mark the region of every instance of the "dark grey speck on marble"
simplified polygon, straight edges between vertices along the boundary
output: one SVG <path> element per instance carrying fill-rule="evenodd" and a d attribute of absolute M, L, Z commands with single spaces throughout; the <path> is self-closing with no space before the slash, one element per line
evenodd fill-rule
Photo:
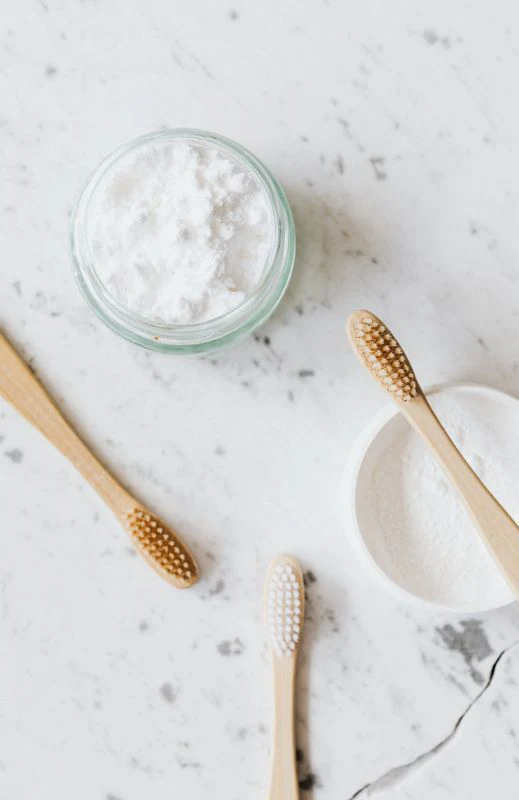
<path fill-rule="evenodd" d="M 221 642 L 217 645 L 217 649 L 220 655 L 225 657 L 237 655 L 241 655 L 244 651 L 245 647 L 242 641 L 237 637 L 232 640 L 226 640 Z"/>
<path fill-rule="evenodd" d="M 311 770 L 306 758 L 304 750 L 300 748 L 296 748 L 296 758 L 298 774 L 298 783 L 299 787 L 302 792 L 310 792 L 316 788 L 322 788 L 322 783 L 317 773 Z"/>
<path fill-rule="evenodd" d="M 480 671 L 473 666 L 474 661 L 481 662 L 493 652 L 487 637 L 481 620 L 470 619 L 461 621 L 459 631 L 451 624 L 447 624 L 437 630 L 445 646 L 450 650 L 460 654 L 469 668 L 472 679 L 479 684 L 484 683 L 484 678 Z"/>
<path fill-rule="evenodd" d="M 445 36 L 441 36 L 434 30 L 429 28 L 424 30 L 422 35 L 425 41 L 429 46 L 433 46 L 440 42 L 444 49 L 449 49 L 451 46 L 451 41 L 449 37 Z"/>
<path fill-rule="evenodd" d="M 225 587 L 225 583 L 222 579 L 218 579 L 220 580 L 217 580 L 213 587 L 210 588 L 209 593 L 210 596 L 214 596 L 219 595 L 224 591 Z"/>
<path fill-rule="evenodd" d="M 369 160 L 373 168 L 375 177 L 377 181 L 382 181 L 386 180 L 387 176 L 385 169 L 385 158 L 381 157 L 371 157 Z"/>
<path fill-rule="evenodd" d="M 15 448 L 9 451 L 5 451 L 4 455 L 8 458 L 14 463 L 16 464 L 20 463 L 23 459 L 23 452 L 19 448 Z"/>
<path fill-rule="evenodd" d="M 312 570 L 308 570 L 304 572 L 303 577 L 304 585 L 307 587 L 317 582 L 317 579 L 315 575 Z"/>
<path fill-rule="evenodd" d="M 173 687 L 169 682 L 165 682 L 160 688 L 160 693 L 164 700 L 166 702 L 171 704 L 175 702 L 176 697 L 176 693 L 173 688 Z"/>
<path fill-rule="evenodd" d="M 318 777 L 315 773 L 309 772 L 304 777 L 299 780 L 299 788 L 303 791 L 310 791 L 321 786 L 321 784 Z"/>

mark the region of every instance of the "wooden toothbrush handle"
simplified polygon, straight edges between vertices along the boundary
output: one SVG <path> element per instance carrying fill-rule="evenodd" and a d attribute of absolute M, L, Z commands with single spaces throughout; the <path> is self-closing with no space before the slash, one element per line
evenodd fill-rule
<path fill-rule="evenodd" d="M 114 479 L 93 455 L 69 424 L 25 363 L 6 339 L 0 332 L 0 395 L 16 409 L 58 449 L 65 455 L 83 476 L 109 505 L 115 513 L 123 514 L 130 510 L 134 503 L 133 499 Z"/>
<path fill-rule="evenodd" d="M 274 725 L 272 755 L 272 770 L 269 800 L 298 800 L 299 794 L 296 765 L 295 744 L 294 714 L 295 674 L 295 656 L 274 658 Z"/>
<path fill-rule="evenodd" d="M 515 595 L 519 600 L 519 528 L 510 516 L 490 492 L 469 465 L 448 435 L 424 396 L 421 395 L 401 407 L 403 412 L 413 426 L 433 451 L 458 492 L 465 507 Z"/>

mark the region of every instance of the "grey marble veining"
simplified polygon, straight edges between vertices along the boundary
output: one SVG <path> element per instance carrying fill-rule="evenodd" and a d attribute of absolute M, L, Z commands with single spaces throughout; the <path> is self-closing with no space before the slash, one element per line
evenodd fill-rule
<path fill-rule="evenodd" d="M 215 797 L 230 800 L 265 796 L 269 765 L 270 675 L 261 611 L 264 572 L 270 557 L 285 550 L 300 558 L 306 573 L 308 607 L 298 693 L 298 755 L 302 798 L 349 800 L 357 797 L 477 800 L 515 797 L 519 776 L 519 615 L 515 607 L 484 615 L 459 617 L 397 604 L 362 571 L 340 521 L 339 482 L 350 443 L 384 399 L 358 367 L 345 341 L 344 318 L 353 308 L 366 305 L 389 320 L 407 346 L 423 383 L 474 379 L 519 394 L 517 224 L 518 199 L 517 8 L 510 0 L 470 4 L 319 0 L 216 3 L 192 0 L 189 4 L 46 0 L 22 4 L 9 0 L 3 9 L 0 48 L 1 239 L 0 322 L 82 433 L 121 479 L 182 532 L 197 553 L 205 578 L 194 591 L 175 593 L 138 559 L 109 511 L 60 456 L 5 405 L 0 406 L 0 476 L 3 544 L 0 573 L 0 798 L 32 800 L 35 793 L 58 800 L 126 800 Z M 111 334 L 86 308 L 72 280 L 68 254 L 68 216 L 86 175 L 107 152 L 127 139 L 165 125 L 209 128 L 238 140 L 262 158 L 287 188 L 298 230 L 298 257 L 293 281 L 279 310 L 258 334 L 232 350 L 197 359 L 174 359 L 140 350 Z"/>

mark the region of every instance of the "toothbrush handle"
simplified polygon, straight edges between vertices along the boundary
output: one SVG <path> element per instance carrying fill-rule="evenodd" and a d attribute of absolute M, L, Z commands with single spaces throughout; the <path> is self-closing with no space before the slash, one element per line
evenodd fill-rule
<path fill-rule="evenodd" d="M 467 511 L 474 523 L 480 535 L 516 596 L 519 600 L 519 528 L 510 516 L 490 492 L 469 465 L 448 435 L 424 396 L 420 395 L 405 405 L 399 406 L 412 425 L 435 454 L 456 489 Z"/>
<path fill-rule="evenodd" d="M 0 395 L 16 409 L 60 451 L 76 468 L 116 513 L 125 514 L 132 506 L 132 498 L 113 478 L 94 456 L 64 418 L 59 410 L 25 363 L 6 339 L 0 332 Z"/>
<path fill-rule="evenodd" d="M 299 796 L 295 751 L 294 708 L 295 680 L 295 669 L 296 655 L 287 657 L 274 658 L 274 729 L 272 755 L 272 769 L 270 790 L 268 800 L 298 800 Z"/>

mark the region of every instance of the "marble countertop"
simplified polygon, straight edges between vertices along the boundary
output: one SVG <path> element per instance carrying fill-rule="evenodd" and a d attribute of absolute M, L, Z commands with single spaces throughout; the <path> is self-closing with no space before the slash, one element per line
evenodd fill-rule
<path fill-rule="evenodd" d="M 9 0 L 3 6 L 0 57 L 1 235 L 0 322 L 73 421 L 118 477 L 182 532 L 198 555 L 205 578 L 185 594 L 168 588 L 134 553 L 114 517 L 62 457 L 5 404 L 0 404 L 0 482 L 3 544 L 0 571 L 0 797 L 10 799 L 130 800 L 209 797 L 224 800 L 265 797 L 269 772 L 270 670 L 260 613 L 266 563 L 280 551 L 297 555 L 306 570 L 309 607 L 298 688 L 298 741 L 302 798 L 338 800 L 369 797 L 474 800 L 516 798 L 519 775 L 519 613 L 516 607 L 478 616 L 455 616 L 397 603 L 362 570 L 340 521 L 339 484 L 349 447 L 362 426 L 385 401 L 361 370 L 345 342 L 344 319 L 354 307 L 367 306 L 390 320 L 419 356 L 423 383 L 471 379 L 519 394 L 517 225 L 519 12 L 512 0 L 431 3 L 321 0 L 148 2 L 103 0 Z M 246 145 L 271 168 L 287 189 L 297 222 L 298 254 L 294 278 L 280 309 L 254 338 L 213 357 L 180 359 L 142 351 L 108 331 L 85 306 L 70 275 L 67 226 L 71 207 L 85 177 L 106 153 L 126 140 L 165 125 L 214 129 Z"/>

